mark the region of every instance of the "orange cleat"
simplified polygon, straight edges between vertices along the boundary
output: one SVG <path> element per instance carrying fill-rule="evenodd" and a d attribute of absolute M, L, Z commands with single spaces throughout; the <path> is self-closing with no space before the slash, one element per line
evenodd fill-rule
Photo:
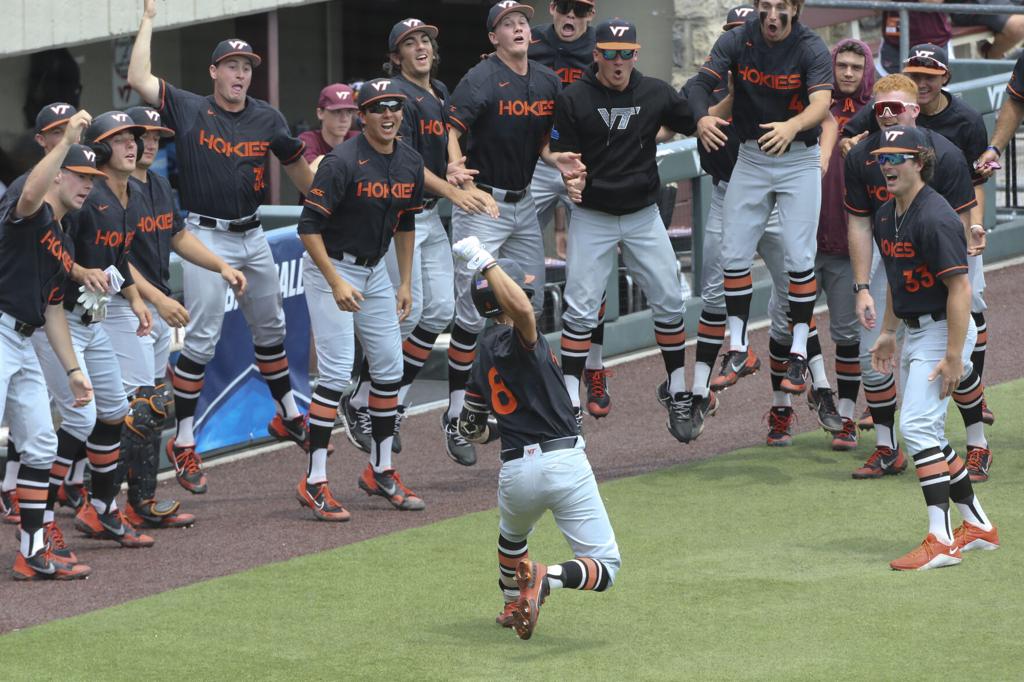
<path fill-rule="evenodd" d="M 993 459 L 991 451 L 987 448 L 968 446 L 968 451 L 966 460 L 966 464 L 971 482 L 975 483 L 986 482 L 989 478 L 989 472 Z"/>
<path fill-rule="evenodd" d="M 953 531 L 954 542 L 963 552 L 975 550 L 995 550 L 999 548 L 1000 544 L 997 528 L 993 525 L 988 532 L 967 521 L 963 521 L 962 525 Z"/>
<path fill-rule="evenodd" d="M 169 460 L 174 466 L 178 483 L 185 489 L 194 494 L 203 494 L 207 492 L 207 481 L 206 476 L 202 469 L 202 462 L 199 455 L 192 446 L 177 447 L 173 437 L 167 444 L 166 453 Z"/>
<path fill-rule="evenodd" d="M 505 628 L 513 628 L 517 616 L 515 615 L 517 603 L 516 601 L 510 601 L 505 603 L 503 610 L 498 615 L 496 618 L 496 623 Z"/>
<path fill-rule="evenodd" d="M 340 502 L 333 497 L 326 481 L 315 484 L 308 484 L 304 477 L 298 484 L 296 496 L 302 506 L 310 508 L 316 518 L 323 521 L 340 522 L 348 521 L 351 517 L 350 512 L 344 508 Z"/>
<path fill-rule="evenodd" d="M 547 569 L 545 565 L 526 559 L 522 559 L 517 566 L 515 576 L 520 592 L 520 597 L 515 606 L 513 626 L 519 638 L 525 640 L 530 639 L 536 626 L 540 607 L 544 602 L 550 591 L 546 577 Z"/>
<path fill-rule="evenodd" d="M 962 561 L 960 546 L 955 542 L 951 545 L 947 545 L 939 541 L 933 534 L 929 533 L 923 542 L 916 549 L 889 563 L 892 570 L 917 571 L 956 565 Z"/>
<path fill-rule="evenodd" d="M 12 577 L 18 581 L 29 581 L 38 579 L 51 580 L 71 580 L 84 579 L 90 575 L 91 569 L 83 564 L 65 562 L 54 555 L 48 550 L 44 550 L 29 558 L 25 558 L 19 551 L 12 569 Z"/>
<path fill-rule="evenodd" d="M 897 475 L 903 472 L 907 466 L 907 460 L 899 446 L 894 454 L 891 448 L 878 446 L 861 467 L 852 472 L 853 479 L 876 479 L 888 475 Z"/>

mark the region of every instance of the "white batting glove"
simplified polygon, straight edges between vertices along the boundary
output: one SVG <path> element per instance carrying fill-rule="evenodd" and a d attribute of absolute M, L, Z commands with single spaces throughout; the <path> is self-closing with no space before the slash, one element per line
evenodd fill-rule
<path fill-rule="evenodd" d="M 107 267 L 104 271 L 108 276 L 109 282 L 109 294 L 115 294 L 119 293 L 124 282 L 124 278 L 115 266 L 112 265 Z"/>
<path fill-rule="evenodd" d="M 477 236 L 470 236 L 460 240 L 453 245 L 453 254 L 459 259 L 463 261 L 467 270 L 471 272 L 475 272 L 488 263 L 494 260 L 493 256 L 484 248 Z"/>

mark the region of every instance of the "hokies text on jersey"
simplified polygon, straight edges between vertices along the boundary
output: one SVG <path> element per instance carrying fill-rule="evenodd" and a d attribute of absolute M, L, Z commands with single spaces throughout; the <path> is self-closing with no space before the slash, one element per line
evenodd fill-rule
<path fill-rule="evenodd" d="M 199 143 L 214 152 L 229 157 L 233 155 L 240 157 L 260 158 L 266 155 L 269 148 L 269 142 L 264 140 L 248 141 L 242 141 L 234 144 L 212 133 L 199 129 Z"/>

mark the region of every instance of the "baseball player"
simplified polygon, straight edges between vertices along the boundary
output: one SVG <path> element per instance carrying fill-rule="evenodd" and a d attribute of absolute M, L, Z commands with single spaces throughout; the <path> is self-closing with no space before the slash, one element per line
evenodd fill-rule
<path fill-rule="evenodd" d="M 137 155 L 136 137 L 144 133 L 125 112 L 109 111 L 94 118 L 82 137 L 95 155 L 96 165 L 107 177 L 98 178 L 80 212 L 75 217 L 69 233 L 77 265 L 107 271 L 110 281 L 106 293 L 91 295 L 87 291 L 79 297 L 79 287 L 73 280 L 66 285 L 63 304 L 68 314 L 68 324 L 79 365 L 96 389 L 96 402 L 80 407 L 66 384 L 63 365 L 53 348 L 39 337 L 33 339 L 42 369 L 62 422 L 57 432 L 56 456 L 51 471 L 47 516 L 52 517 L 58 490 L 70 467 L 85 454 L 91 474 L 88 502 L 81 505 L 75 519 L 75 528 L 89 537 L 111 539 L 126 547 L 150 547 L 154 539 L 137 531 L 116 504 L 122 428 L 129 409 L 119 363 L 103 322 L 108 309 L 121 305 L 111 299 L 122 296 L 128 309 L 125 314 L 136 318 L 136 333 L 141 336 L 150 333 L 153 319 L 134 282 L 127 256 L 139 221 L 145 213 L 144 198 L 130 179 Z"/>
<path fill-rule="evenodd" d="M 319 129 L 302 132 L 298 137 L 304 144 L 303 156 L 309 164 L 314 173 L 321 159 L 336 146 L 346 140 L 359 134 L 358 130 L 353 129 L 353 123 L 357 109 L 354 91 L 347 85 L 340 82 L 324 86 L 319 95 L 315 114 L 321 125 Z"/>
<path fill-rule="evenodd" d="M 0 387 L 0 412 L 6 413 L 12 436 L 20 445 L 22 453 L 16 489 L 19 500 L 19 550 L 11 573 L 16 580 L 85 578 L 91 572 L 63 544 L 63 536 L 52 520 L 46 521 L 49 481 L 57 443 L 48 411 L 38 409 L 50 403 L 43 377 L 30 337 L 42 327 L 65 374 L 64 382 L 78 407 L 92 401 L 92 387 L 75 354 L 61 303 L 66 278 L 72 270 L 72 247 L 61 222 L 69 211 L 79 210 L 91 189 L 93 178 L 101 176 L 88 149 L 74 142 L 91 120 L 87 112 L 76 112 L 65 124 L 65 133 L 14 192 L 9 191 L 0 205 Z"/>
<path fill-rule="evenodd" d="M 593 53 L 595 40 L 594 30 L 590 24 L 596 12 L 596 3 L 592 0 L 559 0 L 550 2 L 549 7 L 552 23 L 531 28 L 532 37 L 528 54 L 529 58 L 552 69 L 559 77 L 564 87 L 579 80 L 594 61 Z M 591 335 L 591 346 L 586 358 L 583 381 L 587 394 L 585 405 L 588 413 L 597 418 L 606 416 L 610 411 L 611 401 L 606 382 L 611 373 L 603 364 L 604 319 L 607 293 L 602 299 L 598 323 Z M 560 172 L 546 164 L 538 164 L 531 185 L 531 191 L 537 208 L 539 224 L 543 230 L 554 216 L 556 207 L 560 205 L 568 211 L 572 208 Z"/>
<path fill-rule="evenodd" d="M 822 122 L 828 118 L 833 80 L 830 55 L 821 38 L 798 22 L 803 0 L 760 0 L 757 14 L 741 27 L 721 35 L 691 88 L 690 99 L 703 145 L 714 150 L 726 143 L 725 119 L 707 114 L 713 91 L 728 71 L 732 73 L 734 95 L 732 124 L 742 143 L 725 198 L 722 245 L 725 294 L 731 351 L 747 351 L 747 321 L 752 294 L 751 265 L 755 249 L 773 207 L 777 206 L 783 227 L 785 267 L 789 275 L 789 307 L 793 330 L 786 374 L 780 385 L 786 392 L 801 393 L 806 389 L 807 347 L 817 289 L 814 272 L 815 238 L 820 205 L 821 155 L 818 144 Z"/>
<path fill-rule="evenodd" d="M 439 334 L 446 330 L 454 315 L 454 286 L 451 246 L 438 214 L 437 203 L 444 196 L 468 214 L 497 213 L 493 199 L 481 190 L 474 188 L 463 189 L 448 181 L 449 176 L 458 183 L 476 173 L 465 174 L 464 158 L 449 158 L 448 133 L 448 89 L 435 76 L 438 60 L 438 28 L 413 17 L 395 23 L 389 34 L 387 59 L 384 70 L 398 90 L 406 95 L 399 133 L 403 141 L 412 146 L 424 158 L 424 210 L 415 216 L 416 234 L 412 273 L 412 310 L 401 322 L 403 370 L 392 450 L 401 453 L 400 425 L 406 411 L 408 391 L 430 353 Z M 356 390 L 341 402 L 350 441 L 365 452 L 369 452 L 372 436 L 368 404 L 371 386 L 369 365 L 364 357 Z M 392 241 L 385 260 L 392 285 L 397 289 L 401 282 L 397 254 L 397 242 Z"/>
<path fill-rule="evenodd" d="M 857 431 L 854 414 L 860 383 L 859 347 L 859 328 L 851 290 L 853 277 L 847 241 L 847 219 L 843 205 L 844 183 L 842 156 L 834 151 L 832 156 L 838 160 L 831 164 L 822 179 L 822 200 L 818 226 L 815 274 L 828 303 L 831 339 L 835 344 L 835 368 L 838 392 L 838 413 L 842 420 L 842 430 L 833 436 L 831 449 L 839 451 L 853 450 L 857 445 Z M 831 112 L 840 128 L 870 100 L 875 78 L 871 48 L 861 40 L 847 39 L 839 41 L 832 50 L 835 80 Z"/>
<path fill-rule="evenodd" d="M 981 115 L 964 102 L 944 89 L 951 79 L 947 51 L 935 44 L 914 45 L 902 71 L 917 84 L 920 112 L 917 125 L 938 132 L 960 149 L 970 165 L 986 150 L 987 130 Z M 983 295 L 985 284 L 982 254 L 985 246 L 984 209 L 984 186 L 987 177 L 972 165 L 971 172 L 977 204 L 971 209 L 969 220 L 971 234 L 968 238 L 972 289 L 972 315 L 978 328 L 978 338 L 972 354 L 972 362 L 982 377 L 988 338 L 987 324 L 984 313 L 987 308 Z M 877 128 L 877 123 L 867 110 L 861 112 L 848 122 L 843 134 L 852 137 Z M 981 448 L 977 457 L 967 456 L 971 462 L 984 461 L 986 470 L 991 461 L 991 453 L 984 452 L 988 448 Z M 983 400 L 983 412 L 986 425 L 994 423 L 994 416 Z M 982 472 L 973 466 L 972 475 L 977 483 Z"/>
<path fill-rule="evenodd" d="M 149 334 L 139 337 L 135 317 L 125 300 L 116 297 L 110 301 L 103 325 L 116 354 L 130 406 L 122 434 L 122 462 L 128 485 L 126 516 L 133 525 L 156 528 L 191 526 L 195 516 L 181 511 L 177 500 L 160 501 L 156 500 L 156 485 L 162 428 L 169 394 L 165 385 L 172 327 L 185 327 L 189 313 L 169 295 L 170 255 L 172 250 L 185 260 L 218 273 L 241 295 L 244 291 L 245 277 L 210 251 L 191 233 L 186 231 L 174 204 L 170 186 L 165 178 L 149 171 L 158 151 L 160 138 L 173 136 L 175 132 L 163 125 L 160 113 L 150 107 L 135 107 L 124 112 L 144 131 L 140 137 L 139 154 L 131 181 L 133 190 L 142 196 L 144 209 L 135 226 L 135 235 L 129 255 L 129 264 L 134 281 L 153 316 L 153 327 Z"/>
<path fill-rule="evenodd" d="M 424 510 L 424 501 L 403 484 L 392 462 L 392 441 L 402 375 L 402 343 L 399 322 L 410 314 L 416 213 L 423 207 L 424 159 L 407 143 L 396 140 L 402 121 L 405 96 L 393 79 L 373 79 L 361 85 L 358 101 L 363 134 L 336 147 L 321 161 L 297 229 L 305 247 L 303 278 L 320 371 L 310 408 L 309 468 L 298 486 L 297 499 L 323 521 L 347 521 L 351 515 L 329 491 L 326 472 L 327 446 L 337 414 L 339 401 L 352 373 L 355 332 L 370 364 L 369 410 L 371 422 L 370 461 L 358 480 L 359 487 L 369 495 L 383 496 L 397 510 Z M 401 285 L 393 287 L 383 261 L 394 234 Z"/>
<path fill-rule="evenodd" d="M 176 148 L 180 163 L 179 190 L 182 204 L 188 211 L 187 228 L 211 251 L 247 276 L 247 294 L 237 301 L 253 335 L 257 365 L 273 397 L 276 414 L 268 426 L 269 435 L 280 440 L 290 440 L 304 447 L 306 439 L 305 419 L 295 403 L 284 346 L 285 322 L 278 273 L 257 212 L 267 193 L 265 170 L 268 153 L 273 153 L 282 163 L 286 174 L 300 192 L 306 193 L 313 175 L 303 155 L 303 142 L 291 136 L 283 115 L 265 102 L 246 96 L 254 70 L 262 61 L 247 42 L 233 38 L 219 43 L 212 53 L 209 70 L 214 94 L 205 97 L 177 88 L 151 74 L 150 47 L 156 0 L 144 0 L 144 11 L 129 65 L 128 83 L 150 104 L 154 106 L 176 133 Z M 228 284 L 219 274 L 186 261 L 183 271 L 185 305 L 190 317 L 183 346 L 173 373 L 177 430 L 166 451 L 176 470 L 178 483 L 196 495 L 206 492 L 206 477 L 195 449 L 194 417 L 204 378 L 204 367 L 212 360 L 222 327 Z"/>
<path fill-rule="evenodd" d="M 967 261 L 967 247 L 962 224 L 945 199 L 925 183 L 935 170 L 935 157 L 922 130 L 913 127 L 895 126 L 886 129 L 886 141 L 872 152 L 879 165 L 892 198 L 877 211 L 873 220 L 873 235 L 884 264 L 889 293 L 880 336 L 871 350 L 873 363 L 879 372 L 893 372 L 896 366 L 896 334 L 901 323 L 907 329 L 899 365 L 901 378 L 900 431 L 914 462 L 926 502 L 930 532 L 919 547 L 889 564 L 894 570 L 921 570 L 959 564 L 964 550 L 999 548 L 999 536 L 975 495 L 966 467 L 945 438 L 945 419 L 949 395 L 972 386 L 976 399 L 980 399 L 980 383 L 969 361 L 976 329 L 970 314 L 971 297 Z M 952 531 L 949 513 L 951 500 L 962 514 L 963 524 Z"/>
<path fill-rule="evenodd" d="M 580 172 L 572 156 L 552 155 L 545 146 L 554 116 L 554 101 L 562 85 L 556 73 L 528 58 L 533 7 L 510 0 L 502 0 L 490 8 L 487 21 L 488 37 L 495 50 L 467 73 L 452 94 L 449 108 L 451 157 L 461 157 L 460 140 L 466 136 L 466 167 L 478 171 L 474 185 L 490 195 L 499 216 L 471 214 L 455 205 L 452 216 L 452 242 L 471 235 L 477 236 L 488 250 L 519 263 L 526 272 L 534 276 L 536 289 L 542 293 L 545 273 L 543 244 L 530 184 L 539 156 L 568 174 Z M 471 276 L 461 271 L 455 273 L 456 313 L 449 348 L 449 407 L 444 420 L 447 452 L 453 459 L 468 466 L 476 462 L 475 447 L 460 435 L 457 425 L 464 398 L 465 388 L 475 352 L 477 337 L 485 323 L 472 304 L 469 294 Z M 536 296 L 533 304 L 538 316 L 543 310 L 543 295 Z"/>
<path fill-rule="evenodd" d="M 663 388 L 668 391 L 669 431 L 684 444 L 700 435 L 704 417 L 715 405 L 709 397 L 695 403 L 684 379 L 684 305 L 679 293 L 676 259 L 656 202 L 661 185 L 655 158 L 657 135 L 662 125 L 688 135 L 696 130 L 686 100 L 663 81 L 642 75 L 635 67 L 640 46 L 634 24 L 621 18 L 601 22 L 596 29 L 595 64 L 580 80 L 564 89 L 556 102 L 556 121 L 552 136 L 552 150 L 578 152 L 588 173 L 578 181 L 580 204 L 571 215 L 567 247 L 567 277 L 561 341 L 562 368 L 573 409 L 580 410 L 580 379 L 588 352 L 591 330 L 596 326 L 602 295 L 620 243 L 624 262 L 643 287 L 652 311 L 655 333 L 668 376 Z"/>
<path fill-rule="evenodd" d="M 501 434 L 501 469 L 498 482 L 499 522 L 498 555 L 500 585 L 506 605 L 495 621 L 503 627 L 513 628 L 521 639 L 530 639 L 536 625 L 540 607 L 552 589 L 560 588 L 601 591 L 611 588 L 621 563 L 619 549 L 584 448 L 573 407 L 566 392 L 554 354 L 538 331 L 530 298 L 536 292 L 523 268 L 509 259 L 495 260 L 474 236 L 455 242 L 453 253 L 473 275 L 471 296 L 480 314 L 498 322 L 483 334 L 458 425 L 465 438 L 481 443 L 489 438 L 488 416 L 493 411 Z M 548 509 L 573 552 L 574 559 L 560 564 L 544 565 L 529 558 L 527 539 L 537 521 Z"/>
<path fill-rule="evenodd" d="M 879 331 L 875 322 L 879 313 L 873 306 L 885 300 L 885 282 L 870 241 L 870 219 L 890 197 L 880 171 L 869 152 L 885 143 L 885 129 L 896 125 L 915 126 L 917 86 L 904 75 L 892 75 L 879 80 L 874 86 L 875 102 L 872 108 L 882 128 L 857 144 L 847 155 L 845 170 L 845 207 L 848 213 L 849 248 L 854 276 L 854 287 L 858 316 L 867 331 L 861 333 L 860 356 L 865 395 L 876 433 L 876 447 L 863 466 L 853 472 L 854 478 L 878 478 L 884 475 L 900 473 L 905 467 L 905 457 L 897 447 L 894 432 L 896 396 L 895 377 L 891 374 L 879 374 L 872 366 L 869 353 Z M 961 151 L 939 134 L 930 130 L 925 133 L 943 171 L 930 179 L 931 184 L 961 216 L 966 229 L 969 214 L 976 201 L 970 178 L 970 171 Z M 954 397 L 968 431 L 969 451 L 987 447 L 980 404 L 972 388 L 964 392 L 956 391 Z"/>
<path fill-rule="evenodd" d="M 740 141 L 731 125 L 722 129 L 728 142 L 717 150 L 698 145 L 702 167 L 713 177 L 714 187 L 705 228 L 701 287 L 702 309 L 699 323 L 692 392 L 714 410 L 717 400 L 711 392 L 718 392 L 736 384 L 740 378 L 753 374 L 760 368 L 761 361 L 751 349 L 726 352 L 719 373 L 712 378 L 711 373 L 723 342 L 726 328 L 726 312 L 722 262 L 723 205 L 730 178 L 737 159 Z M 769 427 L 766 443 L 771 446 L 789 446 L 792 441 L 791 427 L 795 417 L 792 406 L 792 396 L 780 387 L 786 375 L 791 336 L 788 309 L 789 279 L 785 269 L 783 236 L 777 210 L 773 210 L 757 246 L 757 252 L 767 264 L 773 284 L 768 306 L 771 323 L 769 345 L 772 391 L 772 405 L 767 415 Z M 818 397 L 815 408 L 818 421 L 826 430 L 837 431 L 841 425 L 824 371 L 817 334 L 813 327 L 808 338 L 808 351 L 815 389 L 810 394 Z M 730 9 L 722 31 L 736 30 L 756 14 L 753 6 L 741 5 Z M 717 116 L 727 116 L 732 100 L 727 97 L 728 79 L 720 82 L 713 93 L 712 101 L 716 103 L 709 112 Z M 683 87 L 684 96 L 688 95 L 696 79 L 695 75 Z M 663 403 L 667 402 L 667 395 L 662 395 Z"/>

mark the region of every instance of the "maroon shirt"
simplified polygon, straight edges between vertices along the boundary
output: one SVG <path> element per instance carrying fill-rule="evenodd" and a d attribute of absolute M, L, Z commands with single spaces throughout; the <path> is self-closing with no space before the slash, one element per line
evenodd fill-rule
<path fill-rule="evenodd" d="M 320 130 L 309 130 L 300 134 L 299 137 L 306 145 L 303 155 L 306 160 L 311 163 L 319 156 L 325 155 L 331 152 L 333 148 L 324 138 Z M 344 138 L 347 140 L 358 135 L 360 132 L 351 128 Z"/>

